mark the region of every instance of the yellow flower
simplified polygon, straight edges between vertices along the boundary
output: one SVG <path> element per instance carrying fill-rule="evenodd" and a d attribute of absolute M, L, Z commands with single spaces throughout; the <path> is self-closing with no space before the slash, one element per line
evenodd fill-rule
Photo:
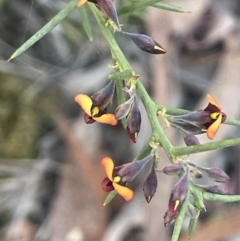
<path fill-rule="evenodd" d="M 115 176 L 113 175 L 114 171 L 114 165 L 113 160 L 109 157 L 104 157 L 102 160 L 102 164 L 105 170 L 106 175 L 109 180 L 110 184 L 107 185 L 112 185 L 116 192 L 120 195 L 126 200 L 124 201 L 129 201 L 133 199 L 134 195 L 134 193 L 132 190 L 125 186 L 123 186 L 127 184 L 126 183 L 122 183 L 122 179 L 119 175 Z"/>
<path fill-rule="evenodd" d="M 75 100 L 81 107 L 88 117 L 94 121 L 85 122 L 87 123 L 91 123 L 95 121 L 105 124 L 116 125 L 118 121 L 117 120 L 114 114 L 110 114 L 105 111 L 106 110 L 101 110 L 99 106 L 94 106 L 93 104 L 93 100 L 88 96 L 83 94 L 79 94 L 75 96 Z"/>
<path fill-rule="evenodd" d="M 217 101 L 209 94 L 207 94 L 207 98 L 209 102 L 208 106 L 203 110 L 211 113 L 211 115 L 210 115 L 212 120 L 208 126 L 206 126 L 207 128 L 206 132 L 209 139 L 213 139 L 217 132 L 219 128 L 221 123 L 223 123 L 226 119 L 226 114 L 221 111 L 221 107 Z"/>

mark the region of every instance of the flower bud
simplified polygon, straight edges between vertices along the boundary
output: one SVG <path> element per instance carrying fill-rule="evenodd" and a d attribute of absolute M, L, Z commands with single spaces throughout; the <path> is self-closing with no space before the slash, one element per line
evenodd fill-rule
<path fill-rule="evenodd" d="M 164 218 L 164 226 L 167 226 L 174 222 L 177 216 L 177 215 L 181 208 L 184 202 L 188 192 L 189 186 L 189 169 L 186 170 L 186 171 L 175 185 L 170 196 L 168 206 L 168 211 L 165 213 Z"/>
<path fill-rule="evenodd" d="M 154 164 L 153 163 L 151 171 L 148 175 L 144 183 L 143 188 L 144 195 L 147 202 L 149 203 L 154 195 L 156 191 L 158 183 L 156 174 L 154 166 Z"/>
<path fill-rule="evenodd" d="M 184 170 L 181 164 L 168 164 L 170 165 L 166 165 L 162 170 L 164 174 L 169 175 L 177 175 L 183 172 Z"/>
<path fill-rule="evenodd" d="M 146 52 L 153 54 L 162 54 L 166 53 L 166 50 L 162 48 L 159 44 L 150 37 L 146 35 L 140 34 L 131 33 L 125 32 L 121 32 L 130 38 L 140 49 Z"/>
<path fill-rule="evenodd" d="M 128 117 L 127 115 L 126 125 L 126 129 L 131 140 L 135 143 L 136 143 L 139 131 L 140 131 L 141 123 L 141 114 L 139 110 L 137 100 L 135 96 L 134 99 L 134 100 L 132 105 Z"/>
<path fill-rule="evenodd" d="M 113 81 L 109 81 L 109 82 L 106 86 L 96 93 L 91 96 L 92 102 L 93 102 L 93 106 L 95 106 L 99 107 L 101 111 L 105 110 L 108 105 L 111 104 L 113 98 L 115 87 L 115 82 Z"/>
<path fill-rule="evenodd" d="M 192 134 L 185 134 L 184 137 L 184 141 L 187 146 L 192 146 L 200 144 L 199 139 L 198 141 L 197 137 Z"/>
<path fill-rule="evenodd" d="M 121 29 L 118 18 L 115 6 L 112 0 L 97 0 L 97 4 L 98 4 L 100 10 L 104 13 L 105 13 L 108 18 L 112 20 L 115 25 L 115 26 L 119 32 Z"/>
<path fill-rule="evenodd" d="M 207 192 L 209 192 L 215 194 L 225 195 L 229 195 L 229 194 L 228 190 L 221 186 L 216 185 L 212 186 L 201 185 L 195 184 L 195 186 L 196 186 Z"/>
<path fill-rule="evenodd" d="M 211 179 L 216 182 L 225 183 L 229 181 L 230 179 L 230 177 L 222 170 L 218 168 L 205 168 L 199 167 L 197 168 L 206 174 L 210 179 Z"/>
<path fill-rule="evenodd" d="M 119 120 L 125 118 L 129 113 L 131 109 L 133 102 L 134 98 L 133 97 L 131 98 L 122 104 L 118 106 L 116 110 L 115 111 L 115 116 L 117 120 Z"/>
<path fill-rule="evenodd" d="M 189 185 L 189 177 L 188 170 L 186 170 L 186 172 L 184 174 L 175 185 L 172 191 L 172 194 L 170 198 L 173 202 L 179 201 L 179 204 L 174 203 L 174 209 L 176 209 L 178 205 L 182 205 L 185 200 L 188 191 Z"/>

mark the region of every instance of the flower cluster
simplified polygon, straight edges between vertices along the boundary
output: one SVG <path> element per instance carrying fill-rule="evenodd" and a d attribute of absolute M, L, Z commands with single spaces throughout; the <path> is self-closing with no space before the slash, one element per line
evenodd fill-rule
<path fill-rule="evenodd" d="M 196 187 L 202 192 L 207 192 L 216 194 L 225 195 L 230 194 L 224 187 L 216 185 L 211 186 L 195 184 L 193 183 L 192 179 L 197 178 L 202 178 L 203 175 L 205 175 L 215 182 L 225 183 L 230 180 L 229 176 L 222 170 L 217 168 L 208 168 L 200 167 L 192 163 L 187 161 L 187 162 L 183 161 L 182 164 L 172 164 L 167 166 L 160 171 L 168 175 L 180 175 L 181 177 L 178 182 L 174 186 L 169 199 L 168 208 L 164 216 L 164 226 L 167 226 L 175 222 L 176 218 L 182 207 L 188 194 L 193 197 L 194 201 L 193 205 L 188 197 L 188 204 L 187 202 L 189 212 L 191 217 L 194 217 L 196 213 L 194 210 L 196 209 L 200 210 L 205 209 L 205 205 L 201 202 L 200 197 L 195 194 L 194 189 L 189 188 L 192 185 Z M 195 168 L 189 171 L 190 166 L 191 167 Z M 185 171 L 183 165 L 186 166 Z"/>
<path fill-rule="evenodd" d="M 167 226 L 175 222 L 178 215 L 187 198 L 187 204 L 191 218 L 196 214 L 196 210 L 206 209 L 204 205 L 195 194 L 194 189 L 190 189 L 191 185 L 200 190 L 200 193 L 206 192 L 215 194 L 226 195 L 230 193 L 224 187 L 216 185 L 211 186 L 194 184 L 193 179 L 196 178 L 201 178 L 205 175 L 215 182 L 224 183 L 228 182 L 230 179 L 228 175 L 222 170 L 217 168 L 208 168 L 200 167 L 188 161 L 183 160 L 175 164 L 170 164 L 161 169 L 155 169 L 155 165 L 156 159 L 154 159 L 153 150 L 149 155 L 142 159 L 121 165 L 115 167 L 112 159 L 108 157 L 104 157 L 102 160 L 102 164 L 105 170 L 106 176 L 102 182 L 102 189 L 107 192 L 114 190 L 127 201 L 133 200 L 134 195 L 134 191 L 127 186 L 140 172 L 149 162 L 150 164 L 148 174 L 145 179 L 143 185 L 143 192 L 146 200 L 149 204 L 157 189 L 157 178 L 156 171 L 161 172 L 167 175 L 175 175 L 180 177 L 178 181 L 174 186 L 170 195 L 168 204 L 168 208 L 164 216 L 164 226 Z M 194 200 L 193 204 L 190 202 Z M 188 197 L 192 196 L 192 199 Z"/>
<path fill-rule="evenodd" d="M 222 170 L 218 168 L 210 168 L 200 167 L 186 160 L 182 157 L 172 158 L 172 163 L 160 169 L 156 169 L 157 157 L 157 147 L 159 143 L 150 144 L 152 150 L 144 158 L 120 165 L 116 167 L 111 157 L 103 157 L 102 164 L 106 175 L 101 184 L 104 191 L 109 193 L 118 194 L 126 201 L 131 201 L 134 197 L 134 190 L 128 186 L 144 168 L 148 168 L 148 172 L 143 181 L 143 193 L 146 200 L 149 203 L 155 194 L 158 186 L 157 171 L 167 175 L 177 175 L 179 179 L 174 186 L 170 194 L 167 211 L 164 216 L 164 226 L 168 226 L 176 221 L 178 216 L 181 212 L 188 210 L 191 220 L 196 220 L 201 210 L 205 210 L 204 201 L 204 194 L 209 193 L 221 195 L 229 195 L 227 188 L 217 185 L 200 185 L 194 183 L 194 179 L 199 179 L 205 176 L 218 183 L 225 183 L 229 181 L 229 176 Z M 80 105 L 85 113 L 83 118 L 88 125 L 97 122 L 106 124 L 115 125 L 121 120 L 124 127 L 131 141 L 136 144 L 141 126 L 141 113 L 139 107 L 139 100 L 136 90 L 137 81 L 139 76 L 133 74 L 126 79 L 121 77 L 120 80 L 112 80 L 102 89 L 91 96 L 83 94 L 79 94 L 75 97 L 75 101 Z M 165 110 L 158 112 L 164 118 L 168 125 L 175 128 L 180 131 L 187 146 L 198 145 L 199 142 L 196 136 L 205 132 L 207 137 L 212 140 L 215 136 L 221 124 L 226 120 L 227 116 L 222 110 L 218 102 L 209 94 L 207 94 L 208 104 L 206 108 L 189 112 L 181 115 L 170 115 L 165 113 Z M 141 34 L 131 33 L 123 31 L 119 22 L 115 6 L 112 0 L 80 0 L 76 6 L 80 7 L 88 1 L 98 6 L 98 8 L 108 19 L 107 23 L 113 27 L 114 31 L 118 31 L 130 39 L 143 51 L 153 54 L 161 54 L 166 53 L 165 49 L 149 36 Z M 119 106 L 115 109 L 115 113 L 109 113 L 109 106 L 112 102 L 115 90 L 115 82 L 124 80 L 125 85 L 123 89 L 125 98 Z M 119 68 L 120 72 L 125 70 Z M 154 138 L 154 132 L 152 137 Z"/>
<path fill-rule="evenodd" d="M 138 102 L 136 93 L 134 89 L 134 83 L 131 86 L 129 90 L 127 86 L 125 89 L 126 95 L 126 101 L 117 107 L 114 114 L 106 112 L 108 107 L 111 103 L 114 95 L 115 87 L 115 81 L 109 81 L 109 83 L 102 89 L 90 97 L 84 94 L 79 94 L 75 96 L 75 100 L 81 107 L 85 113 L 84 116 L 84 120 L 86 124 L 91 124 L 97 122 L 105 124 L 115 125 L 119 122 L 117 121 L 125 118 L 126 120 L 125 128 L 128 134 L 130 139 L 135 143 L 137 142 L 138 133 L 140 132 L 141 122 L 141 114 L 138 106 Z"/>
<path fill-rule="evenodd" d="M 166 53 L 166 50 L 158 43 L 150 37 L 146 35 L 142 34 L 131 33 L 123 31 L 122 32 L 121 26 L 119 22 L 118 17 L 116 10 L 116 8 L 112 0 L 79 0 L 77 6 L 80 7 L 88 1 L 93 3 L 98 6 L 99 10 L 104 13 L 104 15 L 108 18 L 108 22 L 114 29 L 115 30 L 120 32 L 124 35 L 128 37 L 142 50 L 149 53 L 154 54 L 162 54 Z"/>

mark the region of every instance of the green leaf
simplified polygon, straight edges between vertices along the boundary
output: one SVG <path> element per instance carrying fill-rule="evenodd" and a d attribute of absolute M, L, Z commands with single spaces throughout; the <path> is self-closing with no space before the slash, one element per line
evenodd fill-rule
<path fill-rule="evenodd" d="M 198 209 L 196 215 L 192 218 L 191 218 L 189 223 L 188 232 L 189 238 L 191 237 L 196 227 L 197 223 L 201 210 Z"/>
<path fill-rule="evenodd" d="M 76 5 L 79 0 L 71 0 L 64 9 L 63 9 L 50 21 L 42 28 L 29 39 L 21 46 L 17 49 L 9 59 L 8 61 L 13 60 L 11 59 L 15 58 L 21 54 L 29 48 L 35 43 L 43 37 L 48 33 L 62 21 L 76 6 Z"/>
<path fill-rule="evenodd" d="M 145 1 L 141 1 L 135 2 L 131 4 L 129 4 L 129 5 L 122 8 L 118 11 L 118 16 L 122 15 L 123 14 L 135 12 L 140 10 L 148 6 L 150 6 L 159 2 L 163 0 L 147 0 Z"/>
<path fill-rule="evenodd" d="M 170 11 L 185 13 L 189 13 L 191 12 L 183 8 L 176 6 L 164 3 L 162 3 L 158 2 L 158 3 L 151 4 L 152 7 L 158 8 Z"/>
<path fill-rule="evenodd" d="M 117 194 L 118 193 L 114 190 L 110 192 L 105 199 L 104 204 L 103 202 L 103 206 L 105 206 L 113 200 L 113 199 Z"/>
<path fill-rule="evenodd" d="M 91 25 L 89 21 L 89 19 L 87 13 L 86 5 L 84 5 L 79 8 L 80 14 L 82 21 L 83 28 L 86 34 L 90 41 L 93 41 L 93 39 Z"/>
<path fill-rule="evenodd" d="M 190 190 L 189 190 L 184 203 L 183 204 L 178 215 L 177 216 L 173 231 L 172 238 L 171 236 L 171 241 L 177 241 L 179 237 L 181 230 L 185 215 L 187 211 L 189 200 L 190 194 Z"/>

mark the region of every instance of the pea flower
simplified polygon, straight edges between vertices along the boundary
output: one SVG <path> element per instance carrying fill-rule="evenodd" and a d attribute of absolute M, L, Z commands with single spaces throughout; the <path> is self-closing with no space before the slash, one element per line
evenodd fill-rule
<path fill-rule="evenodd" d="M 141 34 L 137 34 L 133 33 L 125 32 L 122 31 L 122 33 L 128 37 L 142 50 L 149 53 L 154 54 L 165 54 L 166 52 L 166 50 L 161 47 L 157 42 L 150 37 L 146 35 Z"/>
<path fill-rule="evenodd" d="M 85 123 L 90 124 L 96 121 L 100 123 L 115 125 L 116 125 L 118 121 L 117 120 L 114 114 L 110 114 L 106 112 L 107 107 L 111 102 L 113 97 L 115 86 L 115 85 L 114 81 L 110 81 L 104 88 L 90 97 L 84 94 L 79 94 L 75 96 L 75 100 L 81 107 L 85 113 L 84 117 Z"/>
<path fill-rule="evenodd" d="M 165 227 L 173 223 L 175 220 L 185 200 L 186 196 L 188 192 L 189 186 L 189 170 L 187 169 L 185 173 L 183 175 L 175 185 L 170 196 L 168 207 L 168 209 L 165 214 L 164 217 L 164 225 Z"/>
<path fill-rule="evenodd" d="M 109 157 L 104 157 L 102 160 L 102 164 L 105 170 L 106 176 L 107 176 L 102 182 L 102 189 L 107 192 L 114 190 L 127 201 L 129 201 L 134 197 L 134 193 L 133 192 L 130 188 L 126 187 L 127 184 L 132 181 L 148 162 L 152 159 L 153 155 L 151 152 L 148 156 L 138 161 L 130 162 L 132 163 L 127 163 L 117 167 L 114 167 L 114 165 L 113 160 Z"/>
<path fill-rule="evenodd" d="M 221 107 L 217 101 L 209 94 L 207 94 L 207 97 L 209 102 L 208 106 L 203 110 L 209 112 L 212 120 L 210 123 L 207 123 L 206 122 L 205 127 L 207 127 L 207 135 L 209 139 L 213 139 L 216 133 L 219 128 L 220 124 L 224 122 L 226 119 L 226 114 L 221 111 Z"/>
<path fill-rule="evenodd" d="M 190 134 L 191 139 L 189 143 L 187 139 L 187 144 L 191 145 L 198 144 L 198 141 L 192 139 L 191 135 L 196 135 L 204 133 L 206 133 L 209 139 L 213 139 L 217 132 L 221 123 L 222 123 L 227 119 L 226 114 L 221 111 L 221 108 L 217 101 L 213 99 L 214 98 L 209 95 L 211 94 L 207 94 L 207 98 L 209 102 L 208 106 L 203 110 L 200 110 L 192 111 L 186 114 L 175 116 L 167 115 L 166 117 L 171 126 L 176 128 L 185 133 Z"/>

